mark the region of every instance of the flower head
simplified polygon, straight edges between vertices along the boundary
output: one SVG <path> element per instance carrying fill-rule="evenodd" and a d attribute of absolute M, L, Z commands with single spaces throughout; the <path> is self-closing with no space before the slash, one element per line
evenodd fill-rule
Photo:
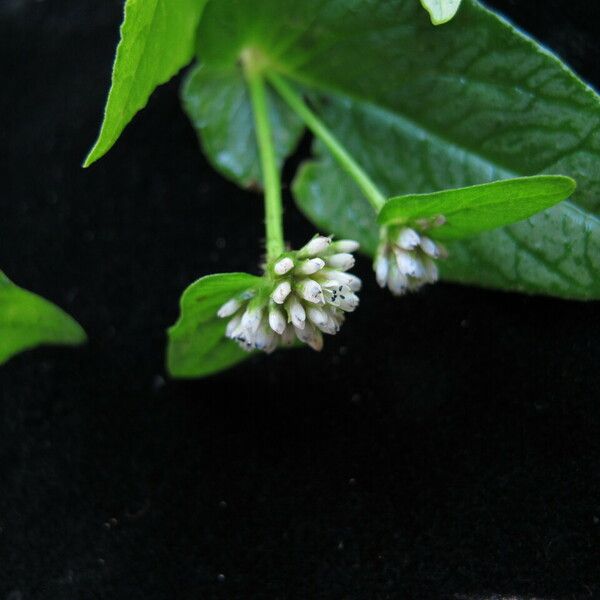
<path fill-rule="evenodd" d="M 374 268 L 378 284 L 382 287 L 387 286 L 394 295 L 402 295 L 408 291 L 415 291 L 427 283 L 434 283 L 439 276 L 436 260 L 446 258 L 447 252 L 444 246 L 424 234 L 427 229 L 441 226 L 446 221 L 440 216 L 435 219 L 416 223 L 414 227 L 402 226 L 395 226 L 383 227 L 381 231 L 381 240 L 374 263 Z"/>
<path fill-rule="evenodd" d="M 225 303 L 217 313 L 220 318 L 229 318 L 225 335 L 234 340 L 244 349 L 249 351 L 257 349 L 270 353 L 280 345 L 289 346 L 297 339 L 318 351 L 323 347 L 323 333 L 333 335 L 339 330 L 347 312 L 352 312 L 358 305 L 359 301 L 356 293 L 360 290 L 361 280 L 348 272 L 354 265 L 353 253 L 360 245 L 352 240 L 332 241 L 331 237 L 316 235 L 300 250 L 286 252 L 266 266 L 262 286 L 249 290 Z"/>

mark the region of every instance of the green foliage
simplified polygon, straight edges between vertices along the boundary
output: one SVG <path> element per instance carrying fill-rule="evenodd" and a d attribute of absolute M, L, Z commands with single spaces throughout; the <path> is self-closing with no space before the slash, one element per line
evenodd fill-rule
<path fill-rule="evenodd" d="M 212 374 L 232 366 L 248 357 L 248 353 L 241 349 L 232 341 L 224 337 L 227 320 L 218 318 L 217 311 L 222 305 L 236 295 L 261 284 L 262 278 L 243 273 L 222 273 L 203 277 L 192 284 L 184 291 L 180 303 L 180 318 L 168 331 L 167 367 L 170 374 L 179 378 L 202 377 Z"/>
<path fill-rule="evenodd" d="M 199 55 L 213 69 L 233 69 L 246 47 L 259 48 L 266 66 L 299 83 L 331 130 L 388 196 L 428 192 L 541 173 L 557 173 L 575 178 L 579 186 L 571 199 L 543 214 L 499 232 L 485 233 L 470 241 L 450 244 L 452 254 L 441 273 L 451 280 L 578 298 L 598 297 L 600 226 L 597 216 L 600 205 L 600 171 L 594 167 L 600 154 L 600 104 L 597 96 L 555 57 L 474 0 L 465 0 L 456 18 L 442 28 L 432 28 L 418 3 L 401 0 L 335 0 L 325 3 L 315 0 L 259 0 L 249 3 L 238 0 L 210 1 L 199 27 Z M 331 161 L 318 143 L 314 150 L 320 162 L 303 167 L 294 186 L 299 206 L 321 229 L 361 240 L 364 249 L 373 250 L 377 237 L 376 219 L 352 181 Z M 489 253 L 490 240 L 501 240 L 502 249 Z"/>
<path fill-rule="evenodd" d="M 227 68 L 212 68 L 202 64 L 195 67 L 187 76 L 182 92 L 183 105 L 198 134 L 204 152 L 217 170 L 243 187 L 259 187 L 261 180 L 261 170 L 254 121 L 248 88 L 240 65 L 234 63 Z M 283 102 L 275 93 L 268 94 L 269 116 L 273 133 L 276 156 L 279 167 L 296 146 L 303 131 L 302 122 Z"/>
<path fill-rule="evenodd" d="M 112 75 L 112 81 L 106 105 L 104 118 L 98 139 L 84 162 L 84 166 L 88 166 L 105 154 L 113 145 L 125 127 L 137 112 L 145 106 L 151 94 L 157 86 L 167 81 L 191 60 L 193 55 L 198 21 L 207 0 L 126 0 L 124 19 L 121 28 L 121 39 L 117 49 Z"/>
<path fill-rule="evenodd" d="M 600 297 L 600 224 L 597 218 L 579 209 L 567 201 L 525 221 L 468 239 L 447 244 L 451 257 L 440 264 L 442 277 L 451 281 L 532 293 L 544 293 L 573 299 L 588 299 Z M 319 160 L 306 163 L 300 170 L 294 184 L 294 194 L 306 213 L 324 230 L 332 230 L 332 224 L 336 222 L 338 234 L 360 240 L 362 251 L 374 256 L 378 242 L 378 226 L 372 218 L 372 209 L 362 197 L 360 190 L 343 174 L 324 150 L 317 145 Z"/>
<path fill-rule="evenodd" d="M 77 345 L 83 343 L 86 339 L 85 332 L 70 316 L 56 306 L 37 295 L 20 288 L 14 284 L 0 270 L 0 365 L 16 354 L 43 344 Z"/>
<path fill-rule="evenodd" d="M 572 179 L 562 176 L 542 175 L 504 180 L 462 188 L 444 190 L 427 194 L 414 194 L 391 198 L 383 207 L 378 216 L 378 221 L 381 225 L 408 224 L 444 216 L 444 225 L 429 230 L 429 236 L 444 240 L 458 240 L 523 220 L 554 205 L 570 196 L 576 188 L 575 183 Z"/>
<path fill-rule="evenodd" d="M 461 0 L 420 0 L 424 8 L 429 12 L 431 20 L 434 25 L 438 25 L 443 24 L 451 20 L 457 12 L 461 4 Z"/>

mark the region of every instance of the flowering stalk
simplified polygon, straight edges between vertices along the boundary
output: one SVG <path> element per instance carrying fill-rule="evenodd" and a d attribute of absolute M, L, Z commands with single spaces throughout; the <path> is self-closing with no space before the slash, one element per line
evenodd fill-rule
<path fill-rule="evenodd" d="M 386 199 L 376 185 L 362 168 L 311 109 L 307 105 L 299 94 L 282 78 L 274 73 L 269 73 L 268 77 L 270 82 L 282 97 L 289 105 L 303 120 L 307 126 L 326 146 L 341 166 L 354 180 L 360 188 L 377 214 L 385 203 Z"/>
<path fill-rule="evenodd" d="M 282 221 L 282 209 L 280 176 L 276 161 L 272 133 L 268 115 L 268 109 L 264 79 L 260 68 L 250 60 L 246 64 L 246 76 L 250 92 L 253 109 L 257 140 L 260 156 L 263 181 L 265 191 L 264 196 L 266 239 L 267 261 L 272 260 L 279 256 L 284 249 L 284 241 Z"/>
<path fill-rule="evenodd" d="M 354 266 L 353 252 L 358 249 L 358 243 L 351 240 L 332 241 L 331 237 L 317 235 L 298 251 L 286 250 L 283 236 L 280 176 L 276 160 L 268 109 L 262 59 L 256 51 L 248 50 L 243 53 L 244 66 L 252 103 L 265 192 L 265 217 L 267 254 L 261 283 L 229 299 L 217 312 L 218 317 L 229 320 L 224 334 L 246 351 L 260 350 L 270 353 L 279 346 L 290 346 L 296 339 L 319 351 L 323 345 L 323 333 L 334 335 L 339 330 L 347 312 L 352 312 L 358 305 L 357 293 L 361 285 L 360 278 L 346 272 Z"/>

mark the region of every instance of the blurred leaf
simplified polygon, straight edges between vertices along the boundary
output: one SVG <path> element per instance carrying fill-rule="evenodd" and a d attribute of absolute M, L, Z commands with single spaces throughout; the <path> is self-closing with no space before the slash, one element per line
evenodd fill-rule
<path fill-rule="evenodd" d="M 461 0 L 420 0 L 423 7 L 427 10 L 430 15 L 431 21 L 434 25 L 438 25 L 443 24 L 451 20 L 457 12 L 460 6 Z"/>
<path fill-rule="evenodd" d="M 568 198 L 575 189 L 575 183 L 572 179 L 562 176 L 541 175 L 536 176 L 504 180 L 462 188 L 444 190 L 427 194 L 414 194 L 391 198 L 383 207 L 378 216 L 378 222 L 383 225 L 402 224 L 410 224 L 422 219 L 430 219 L 442 215 L 446 221 L 443 226 L 430 229 L 429 236 L 444 240 L 452 239 L 457 240 L 523 220 Z"/>
<path fill-rule="evenodd" d="M 107 152 L 116 141 L 125 127 L 137 112 L 145 106 L 151 94 L 157 86 L 167 81 L 189 62 L 193 55 L 198 21 L 207 0 L 126 0 L 124 20 L 121 26 L 121 39 L 117 48 L 112 75 L 112 81 L 105 110 L 104 118 L 99 136 L 84 163 L 84 167 L 89 166 Z"/>
<path fill-rule="evenodd" d="M 167 368 L 172 377 L 182 378 L 203 377 L 228 368 L 248 357 L 249 353 L 239 348 L 237 344 L 225 337 L 225 330 L 228 320 L 219 318 L 216 313 L 222 305 L 236 295 L 250 288 L 254 288 L 262 282 L 262 278 L 244 273 L 225 273 L 205 276 L 190 285 L 183 293 L 180 303 L 180 318 L 168 331 Z"/>
<path fill-rule="evenodd" d="M 204 152 L 217 170 L 243 187 L 260 186 L 261 178 L 260 160 L 256 140 L 253 114 L 248 89 L 240 66 L 234 63 L 228 68 L 211 68 L 205 65 L 199 65 L 190 72 L 186 79 L 182 92 L 183 106 L 196 130 Z M 275 93 L 269 90 L 268 99 L 276 155 L 279 166 L 295 148 L 302 134 L 303 128 L 302 122 Z"/>
<path fill-rule="evenodd" d="M 86 341 L 85 333 L 75 320 L 55 305 L 37 295 L 20 288 L 14 284 L 0 271 L 0 364 L 4 363 L 10 358 L 16 354 L 43 344 L 78 345 Z"/>

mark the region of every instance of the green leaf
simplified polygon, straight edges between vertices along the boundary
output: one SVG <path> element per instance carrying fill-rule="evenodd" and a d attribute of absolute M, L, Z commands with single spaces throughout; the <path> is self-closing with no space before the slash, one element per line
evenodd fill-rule
<path fill-rule="evenodd" d="M 454 17 L 460 6 L 462 0 L 420 0 L 423 7 L 427 10 L 434 25 L 438 25 L 446 23 Z"/>
<path fill-rule="evenodd" d="M 467 238 L 484 231 L 491 230 L 523 220 L 568 198 L 576 188 L 575 182 L 570 178 L 562 176 L 541 175 L 504 180 L 462 188 L 445 190 L 426 194 L 414 194 L 392 198 L 383 207 L 378 216 L 378 221 L 381 225 L 410 224 L 422 219 L 430 219 L 443 215 L 445 224 L 430 230 L 429 235 L 442 240 Z"/>
<path fill-rule="evenodd" d="M 600 297 L 600 272 L 596 268 L 600 244 L 600 168 L 600 103 L 597 95 L 550 53 L 474 0 L 463 0 L 459 17 L 441 28 L 432 27 L 417 0 L 338 0 L 327 2 L 320 0 L 219 0 L 208 3 L 199 28 L 199 55 L 212 69 L 233 67 L 247 48 L 260 49 L 266 66 L 300 85 L 317 103 L 318 112 L 387 196 L 428 192 L 541 173 L 560 174 L 574 178 L 579 186 L 570 200 L 525 223 L 510 225 L 503 240 L 509 247 L 489 253 L 490 234 L 483 234 L 468 242 L 468 252 L 453 251 L 442 272 L 448 279 L 578 298 Z M 329 161 L 317 167 L 303 169 L 295 189 L 304 191 L 298 203 L 325 230 L 346 236 L 356 229 L 364 229 L 363 247 L 369 249 L 376 234 L 375 218 L 356 227 L 354 216 L 365 215 L 364 200 L 351 182 Z M 478 257 L 491 254 L 491 261 L 483 274 Z M 525 278 L 516 264 L 538 265 L 529 269 Z M 532 224 L 542 228 L 531 235 Z"/>
<path fill-rule="evenodd" d="M 16 286 L 0 270 L 0 365 L 19 352 L 44 344 L 75 345 L 83 343 L 86 339 L 85 331 L 72 318 L 59 308 L 41 297 Z"/>
<path fill-rule="evenodd" d="M 566 201 L 525 221 L 466 240 L 446 244 L 450 254 L 449 259 L 440 263 L 442 277 L 450 281 L 531 293 L 541 293 L 576 299 L 600 298 L 600 221 L 594 214 Z M 457 187 L 489 179 L 510 177 L 512 173 L 494 167 L 477 156 L 439 144 L 437 139 L 414 135 L 403 119 L 370 106 L 349 101 L 328 99 L 328 106 L 320 106 L 323 117 L 338 136 L 344 140 L 353 154 L 366 168 L 384 192 L 389 195 L 402 189 L 426 192 L 446 185 Z M 377 250 L 379 229 L 372 209 L 354 183 L 342 172 L 322 145 L 318 142 L 313 146 L 317 160 L 308 162 L 300 169 L 293 186 L 294 196 L 301 209 L 324 231 L 332 231 L 343 237 L 352 237 L 361 242 L 361 250 L 373 256 Z M 579 182 L 574 197 L 581 193 Z"/>
<path fill-rule="evenodd" d="M 83 165 L 87 167 L 106 153 L 116 141 L 125 127 L 137 112 L 145 106 L 151 94 L 157 86 L 167 81 L 189 62 L 194 52 L 197 26 L 206 0 L 126 0 L 124 18 L 121 28 L 121 39 L 118 45 L 112 74 L 112 81 L 100 134 Z"/>
<path fill-rule="evenodd" d="M 600 298 L 600 225 L 599 220 L 572 205 L 564 203 L 558 206 L 512 226 L 491 231 L 474 238 L 446 244 L 451 256 L 451 260 L 443 261 L 440 265 L 443 278 L 453 281 L 532 293 L 545 293 L 572 299 L 591 299 Z"/>
<path fill-rule="evenodd" d="M 241 67 L 235 62 L 225 67 L 200 64 L 189 73 L 182 90 L 182 99 L 184 108 L 195 128 L 204 152 L 215 168 L 227 177 L 244 187 L 260 186 L 261 179 L 260 160 L 257 145 L 252 107 L 248 90 Z M 272 127 L 277 160 L 280 167 L 284 160 L 295 148 L 303 132 L 303 123 L 274 92 L 268 91 L 269 114 Z"/>
<path fill-rule="evenodd" d="M 170 374 L 178 378 L 192 378 L 206 376 L 225 369 L 247 358 L 250 355 L 224 336 L 227 320 L 218 318 L 216 313 L 223 304 L 236 295 L 261 284 L 262 278 L 244 273 L 222 273 L 203 277 L 192 284 L 184 291 L 180 303 L 180 318 L 168 331 L 167 367 Z"/>
<path fill-rule="evenodd" d="M 551 210 L 552 219 L 534 218 L 529 222 L 545 229 L 514 243 L 529 226 L 525 224 L 511 225 L 505 240 L 513 252 L 495 252 L 484 276 L 474 254 L 488 252 L 488 233 L 468 242 L 469 252 L 455 252 L 442 273 L 449 279 L 519 290 L 580 298 L 598 297 L 599 272 L 593 270 L 600 237 L 598 214 L 600 207 L 600 105 L 597 95 L 551 54 L 474 0 L 463 1 L 460 16 L 442 28 L 432 28 L 418 3 L 395 0 L 344 0 L 326 3 L 307 0 L 300 5 L 289 0 L 258 0 L 252 3 L 220 0 L 209 5 L 201 23 L 201 53 L 205 60 L 234 62 L 246 46 L 259 45 L 277 70 L 289 79 L 296 80 L 313 100 L 320 100 L 316 108 L 339 139 L 345 144 L 387 195 L 422 193 L 547 172 L 573 177 L 579 185 L 571 200 Z M 317 179 L 294 186 L 305 191 L 298 204 L 324 229 L 346 236 L 353 230 L 353 215 L 369 212 L 343 173 L 328 161 L 322 168 L 302 169 L 303 179 L 310 172 Z M 539 274 L 529 273 L 526 281 L 521 281 L 518 269 L 507 279 L 508 261 L 538 263 Z M 570 261 L 551 262 L 561 255 L 587 266 L 575 284 L 561 274 Z M 360 240 L 367 249 L 376 236 L 374 218 L 369 235 Z M 313 195 L 327 189 L 327 199 Z M 585 247 L 586 255 L 572 255 Z M 276 14 L 285 15 L 277 20 L 268 17 Z M 326 204 L 336 206 L 329 215 Z M 563 230 L 574 237 L 565 240 Z"/>

